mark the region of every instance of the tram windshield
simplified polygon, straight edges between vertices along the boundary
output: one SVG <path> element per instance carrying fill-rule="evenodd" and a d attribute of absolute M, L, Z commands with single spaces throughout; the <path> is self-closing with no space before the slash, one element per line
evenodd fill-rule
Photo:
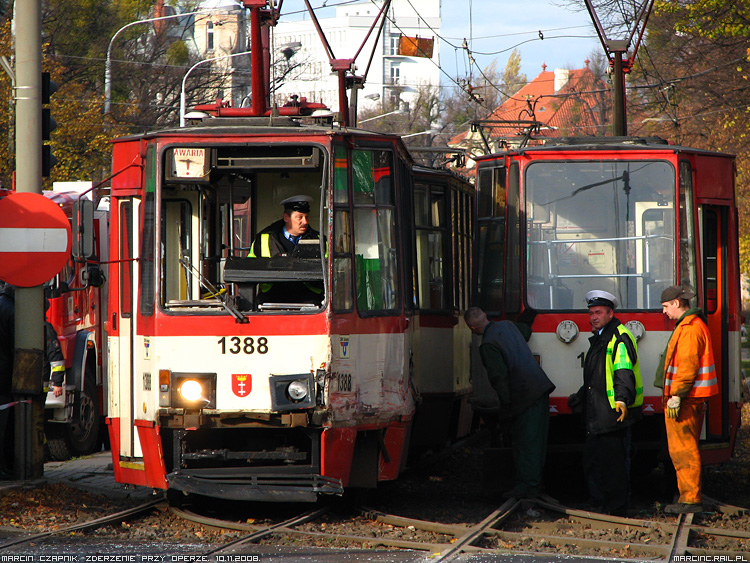
<path fill-rule="evenodd" d="M 230 313 L 241 320 L 242 312 L 284 310 L 302 311 L 321 308 L 324 297 L 325 234 L 321 234 L 321 223 L 326 226 L 325 189 L 326 154 L 321 146 L 288 144 L 274 146 L 268 145 L 229 145 L 169 148 L 165 152 L 165 174 L 160 192 L 160 255 L 159 265 L 161 306 L 172 312 L 205 310 Z"/>
<path fill-rule="evenodd" d="M 585 295 L 589 290 L 600 289 L 615 294 L 623 309 L 660 309 L 660 292 L 674 281 L 675 191 L 675 170 L 668 162 L 618 160 L 614 161 L 572 161 L 536 162 L 529 165 L 526 172 L 527 265 L 526 290 L 528 304 L 537 309 L 585 309 Z"/>

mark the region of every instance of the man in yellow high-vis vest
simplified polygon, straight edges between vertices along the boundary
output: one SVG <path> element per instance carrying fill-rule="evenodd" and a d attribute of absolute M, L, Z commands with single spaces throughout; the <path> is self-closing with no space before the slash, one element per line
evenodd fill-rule
<path fill-rule="evenodd" d="M 309 223 L 310 204 L 313 198 L 305 195 L 295 195 L 280 202 L 284 209 L 282 218 L 263 229 L 255 238 L 251 246 L 249 257 L 254 258 L 262 257 L 267 258 L 292 256 L 300 240 L 319 240 L 320 236 L 319 232 L 312 228 Z M 310 302 L 319 302 L 322 297 L 322 283 L 312 282 L 301 283 L 293 282 L 284 282 L 280 283 L 262 283 L 258 289 L 260 302 L 276 301 L 305 303 Z"/>
<path fill-rule="evenodd" d="M 643 388 L 635 338 L 615 316 L 614 311 L 618 304 L 617 298 L 609 292 L 593 289 L 586 296 L 593 336 L 589 339 L 590 347 L 584 359 L 583 385 L 578 392 L 570 396 L 568 401 L 571 408 L 581 405 L 586 429 L 586 439 L 584 447 L 584 470 L 593 510 L 609 514 L 625 515 L 629 499 L 629 476 L 631 433 L 631 426 L 641 418 L 641 406 L 643 402 Z"/>

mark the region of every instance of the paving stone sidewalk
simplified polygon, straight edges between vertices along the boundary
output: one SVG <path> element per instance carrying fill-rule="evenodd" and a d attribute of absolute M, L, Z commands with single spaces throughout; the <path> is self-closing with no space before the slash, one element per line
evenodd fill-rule
<path fill-rule="evenodd" d="M 114 498 L 131 498 L 141 500 L 153 499 L 153 489 L 123 484 L 115 482 L 111 452 L 103 451 L 92 455 L 61 462 L 47 462 L 44 466 L 44 474 L 42 479 L 28 482 L 16 481 L 0 481 L 0 496 L 7 492 L 25 487 L 31 487 L 38 486 L 44 483 L 61 483 L 77 489 Z"/>

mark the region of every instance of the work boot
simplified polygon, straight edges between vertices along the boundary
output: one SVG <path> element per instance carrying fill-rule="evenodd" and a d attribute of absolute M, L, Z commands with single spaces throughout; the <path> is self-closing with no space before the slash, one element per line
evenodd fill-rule
<path fill-rule="evenodd" d="M 703 508 L 701 503 L 679 503 L 669 504 L 664 508 L 664 512 L 670 514 L 676 514 L 697 513 L 702 512 Z"/>

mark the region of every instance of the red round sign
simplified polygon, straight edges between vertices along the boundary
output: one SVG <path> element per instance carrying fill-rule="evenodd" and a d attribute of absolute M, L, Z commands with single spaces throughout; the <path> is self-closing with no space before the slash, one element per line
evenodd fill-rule
<path fill-rule="evenodd" d="M 22 287 L 33 287 L 43 284 L 57 274 L 69 259 L 71 250 L 71 226 L 64 212 L 57 204 L 38 193 L 15 192 L 0 200 L 0 278 L 10 284 Z"/>

